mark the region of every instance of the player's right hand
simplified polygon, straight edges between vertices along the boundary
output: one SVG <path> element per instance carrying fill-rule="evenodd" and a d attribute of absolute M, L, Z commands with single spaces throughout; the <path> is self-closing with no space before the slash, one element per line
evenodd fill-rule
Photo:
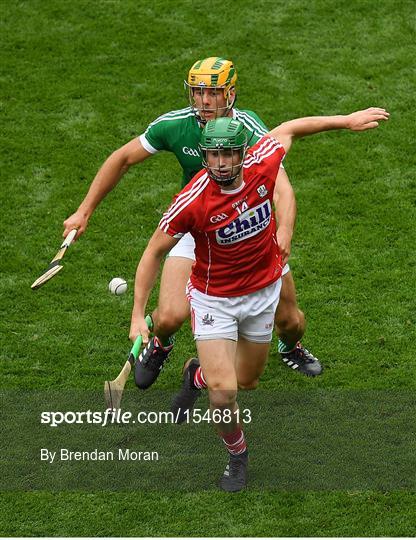
<path fill-rule="evenodd" d="M 376 107 L 370 107 L 370 108 L 352 113 L 346 116 L 347 124 L 347 128 L 353 131 L 363 131 L 375 128 L 379 126 L 379 122 L 388 120 L 390 115 L 385 109 Z"/>
<path fill-rule="evenodd" d="M 287 227 L 279 226 L 276 232 L 276 238 L 280 252 L 282 256 L 282 261 L 283 267 L 288 261 L 290 256 L 291 250 L 291 243 L 293 231 Z"/>
<path fill-rule="evenodd" d="M 140 335 L 142 335 L 143 345 L 147 345 L 149 341 L 149 329 L 145 320 L 143 317 L 133 317 L 131 323 L 129 337 L 130 340 L 134 343 L 137 337 Z"/>
<path fill-rule="evenodd" d="M 78 211 L 77 211 L 66 219 L 63 223 L 64 229 L 63 233 L 63 237 L 66 238 L 70 231 L 77 228 L 77 233 L 74 240 L 76 241 L 85 231 L 88 225 L 88 217 L 84 214 Z"/>

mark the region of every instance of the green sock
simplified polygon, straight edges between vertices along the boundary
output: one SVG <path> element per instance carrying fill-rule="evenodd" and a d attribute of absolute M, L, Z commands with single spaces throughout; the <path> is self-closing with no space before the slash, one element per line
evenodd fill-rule
<path fill-rule="evenodd" d="M 288 353 L 292 351 L 296 347 L 296 343 L 293 345 L 286 345 L 279 337 L 278 344 L 278 352 L 282 354 Z"/>
<path fill-rule="evenodd" d="M 171 345 L 173 345 L 174 340 L 173 336 L 169 336 L 169 337 L 162 340 L 163 339 L 159 338 L 161 343 L 163 347 L 167 347 Z"/>

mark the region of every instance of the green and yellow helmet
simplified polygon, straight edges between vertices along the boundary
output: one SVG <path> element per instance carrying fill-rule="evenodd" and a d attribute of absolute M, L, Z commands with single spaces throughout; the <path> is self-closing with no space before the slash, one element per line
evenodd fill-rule
<path fill-rule="evenodd" d="M 199 110 L 195 105 L 195 101 L 194 97 L 196 92 L 201 92 L 205 88 L 213 88 L 222 90 L 227 104 L 223 107 L 217 107 L 216 111 L 219 116 L 226 116 L 233 106 L 235 99 L 234 95 L 230 95 L 232 90 L 234 90 L 237 79 L 237 73 L 232 61 L 219 57 L 209 57 L 195 62 L 189 71 L 188 78 L 184 83 L 187 90 L 190 104 L 197 116 L 201 120 L 198 114 Z"/>
<path fill-rule="evenodd" d="M 223 117 L 215 120 L 208 121 L 202 132 L 201 140 L 199 145 L 202 157 L 202 163 L 207 170 L 209 175 L 214 181 L 223 186 L 231 185 L 239 175 L 242 168 L 248 145 L 247 135 L 244 125 L 239 121 L 229 117 Z M 226 153 L 228 156 L 232 156 L 232 167 L 225 168 L 222 164 L 222 155 Z M 213 152 L 214 162 L 217 157 L 217 162 L 215 165 L 209 164 L 208 155 L 209 152 Z M 237 152 L 240 157 L 238 162 L 233 158 Z"/>

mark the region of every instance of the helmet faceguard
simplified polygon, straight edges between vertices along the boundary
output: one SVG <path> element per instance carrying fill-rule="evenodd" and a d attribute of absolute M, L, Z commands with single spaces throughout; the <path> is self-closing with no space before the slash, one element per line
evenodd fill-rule
<path fill-rule="evenodd" d="M 221 186 L 229 186 L 239 177 L 242 168 L 248 144 L 246 132 L 242 123 L 231 118 L 217 118 L 219 119 L 208 121 L 203 130 L 200 145 L 203 166 L 206 168 L 211 179 Z M 238 156 L 238 161 L 236 158 L 236 153 Z"/>
<path fill-rule="evenodd" d="M 188 75 L 188 79 L 184 81 L 185 89 L 187 89 L 189 102 L 198 120 L 202 123 L 206 123 L 206 120 L 201 116 L 200 112 L 212 112 L 218 117 L 226 116 L 233 106 L 235 101 L 235 96 L 233 92 L 237 78 L 237 74 L 233 64 L 231 61 L 218 57 L 211 57 L 202 60 L 198 60 L 191 68 Z M 205 107 L 203 101 L 203 94 L 208 88 L 219 91 L 218 94 L 224 98 L 225 104 L 220 106 L 216 103 L 215 107 L 211 108 Z"/>

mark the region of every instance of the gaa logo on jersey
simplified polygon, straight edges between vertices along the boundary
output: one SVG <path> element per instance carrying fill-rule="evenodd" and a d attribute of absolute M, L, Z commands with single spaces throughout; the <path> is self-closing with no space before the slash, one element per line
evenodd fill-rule
<path fill-rule="evenodd" d="M 269 200 L 267 200 L 251 209 L 249 209 L 232 222 L 220 229 L 216 231 L 216 237 L 217 243 L 222 245 L 227 244 L 236 243 L 258 234 L 268 226 L 271 220 L 271 205 Z"/>
<path fill-rule="evenodd" d="M 199 152 L 195 149 L 184 146 L 182 149 L 183 153 L 187 155 L 189 155 L 195 157 L 200 157 L 200 156 Z"/>

